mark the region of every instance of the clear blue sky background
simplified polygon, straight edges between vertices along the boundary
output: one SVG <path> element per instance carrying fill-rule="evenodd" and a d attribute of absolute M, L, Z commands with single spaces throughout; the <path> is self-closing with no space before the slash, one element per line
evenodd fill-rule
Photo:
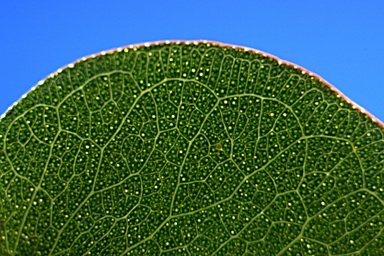
<path fill-rule="evenodd" d="M 300 0 L 291 1 L 257 0 L 250 1 L 234 0 L 230 1 L 218 0 L 169 1 L 153 0 L 142 1 L 114 0 L 103 1 L 95 0 L 36 1 L 18 0 L 0 0 L 0 114 L 38 82 L 59 68 L 85 56 L 105 50 L 131 44 L 169 39 L 205 39 L 245 46 L 261 50 L 304 67 L 323 77 L 355 102 L 363 107 L 378 118 L 384 121 L 384 63 L 384 0 L 349 1 L 324 0 L 320 1 Z"/>

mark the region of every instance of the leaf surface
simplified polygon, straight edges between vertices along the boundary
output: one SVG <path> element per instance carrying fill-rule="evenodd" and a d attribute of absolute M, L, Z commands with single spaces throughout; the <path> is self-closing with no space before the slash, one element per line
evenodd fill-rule
<path fill-rule="evenodd" d="M 257 51 L 210 42 L 169 42 L 127 47 L 85 58 L 58 71 L 39 84 L 8 111 L 0 121 L 0 254 L 5 255 L 378 255 L 384 253 L 384 176 L 383 167 L 384 153 L 383 126 L 319 77 L 303 69 Z"/>

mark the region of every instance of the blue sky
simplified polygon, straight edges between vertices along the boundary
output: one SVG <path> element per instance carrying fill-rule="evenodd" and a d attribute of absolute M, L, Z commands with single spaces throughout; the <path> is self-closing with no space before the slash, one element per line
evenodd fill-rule
<path fill-rule="evenodd" d="M 383 77 L 384 71 L 384 1 L 359 1 L 355 0 L 345 1 L 324 0 L 320 1 L 296 0 L 265 1 L 260 0 L 212 1 L 161 1 L 157 0 L 137 1 L 110 0 L 106 1 L 93 0 L 73 1 L 32 1 L 22 0 L 14 1 L 0 0 L 0 115 L 33 86 L 56 70 L 84 56 L 120 46 L 145 42 L 172 39 L 205 39 L 240 45 L 264 51 L 301 66 L 323 77 L 348 97 L 384 122 L 384 81 Z"/>

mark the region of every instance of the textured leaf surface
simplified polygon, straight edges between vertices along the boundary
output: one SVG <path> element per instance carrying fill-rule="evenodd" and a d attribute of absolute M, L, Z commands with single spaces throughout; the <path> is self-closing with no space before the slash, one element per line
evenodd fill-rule
<path fill-rule="evenodd" d="M 384 171 L 384 143 L 382 126 L 341 96 L 317 77 L 301 69 L 255 51 L 209 43 L 165 43 L 125 48 L 84 59 L 59 71 L 45 80 L 7 112 L 0 122 L 0 254 L 7 255 L 380 255 L 384 252 Z"/>

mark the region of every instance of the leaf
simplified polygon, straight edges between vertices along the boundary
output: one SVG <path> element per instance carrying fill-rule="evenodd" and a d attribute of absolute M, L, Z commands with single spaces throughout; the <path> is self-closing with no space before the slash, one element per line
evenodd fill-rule
<path fill-rule="evenodd" d="M 0 121 L 0 255 L 280 255 L 379 255 L 384 253 L 384 176 L 383 167 L 384 153 L 383 126 L 317 76 L 303 69 L 257 51 L 210 42 L 166 42 L 127 47 L 85 58 L 60 70 L 40 83 L 4 115 Z"/>

